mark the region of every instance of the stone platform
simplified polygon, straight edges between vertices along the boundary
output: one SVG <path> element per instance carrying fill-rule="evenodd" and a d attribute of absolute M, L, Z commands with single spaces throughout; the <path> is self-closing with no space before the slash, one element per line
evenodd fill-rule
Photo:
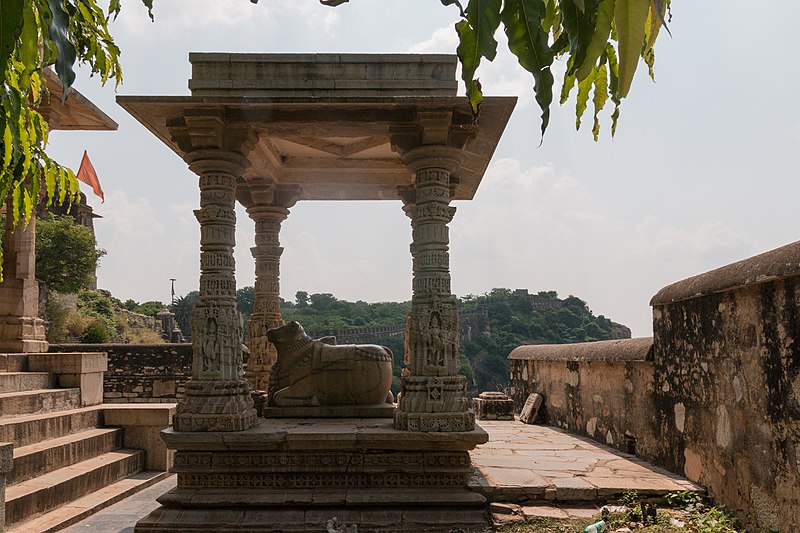
<path fill-rule="evenodd" d="M 551 427 L 510 422 L 480 421 L 490 440 L 471 452 L 473 474 L 469 486 L 494 502 L 522 504 L 525 516 L 540 516 L 563 519 L 573 516 L 588 518 L 597 514 L 601 505 L 613 502 L 623 490 L 630 489 L 652 497 L 678 490 L 703 490 L 685 479 L 650 465 L 645 461 Z M 67 529 L 65 533 L 78 533 L 86 531 L 120 531 L 129 528 L 159 506 L 155 499 L 177 486 L 175 476 Z M 336 516 L 341 520 L 347 516 L 348 524 L 357 523 L 361 532 L 365 528 L 350 515 Z M 317 522 L 315 531 L 324 531 L 325 522 Z M 312 520 L 315 516 L 303 514 L 302 520 Z"/>
<path fill-rule="evenodd" d="M 263 415 L 266 418 L 381 418 L 393 418 L 396 405 L 392 403 L 383 403 L 385 404 L 365 405 L 331 406 L 301 407 L 263 407 Z"/>
<path fill-rule="evenodd" d="M 393 429 L 391 419 L 264 419 L 253 429 L 241 432 L 217 433 L 162 431 L 167 447 L 176 451 L 174 471 L 177 475 L 177 486 L 157 499 L 163 505 L 138 523 L 135 532 L 142 533 L 182 530 L 195 531 L 319 531 L 321 526 L 335 516 L 342 523 L 357 523 L 360 531 L 484 531 L 489 525 L 485 497 L 467 487 L 472 471 L 469 451 L 488 440 L 488 433 L 478 428 L 469 432 L 407 432 Z"/>

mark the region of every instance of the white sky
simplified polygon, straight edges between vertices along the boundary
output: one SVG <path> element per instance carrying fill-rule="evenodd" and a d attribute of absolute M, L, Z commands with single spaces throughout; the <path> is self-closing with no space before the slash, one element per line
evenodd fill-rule
<path fill-rule="evenodd" d="M 580 132 L 574 130 L 574 105 L 556 107 L 543 145 L 539 148 L 539 113 L 532 96 L 532 81 L 502 46 L 497 59 L 479 71 L 486 95 L 519 95 L 520 101 L 473 202 L 460 202 L 451 231 L 451 267 L 455 294 L 481 294 L 497 287 L 556 290 L 562 298 L 572 294 L 586 300 L 593 311 L 630 326 L 635 336 L 651 335 L 650 297 L 662 286 L 798 239 L 797 206 L 800 189 L 796 160 L 800 145 L 800 113 L 796 104 L 800 67 L 796 54 L 796 26 L 800 18 L 800 1 L 769 1 L 769 15 L 748 2 L 676 0 L 673 4 L 672 40 L 664 34 L 657 45 L 656 84 L 639 68 L 629 98 L 624 101 L 616 139 L 609 139 L 607 113 L 600 143 L 592 142 L 589 111 Z M 356 0 L 332 10 L 313 0 L 263 0 L 256 6 L 245 0 L 157 0 L 153 24 L 137 2 L 131 1 L 111 28 L 121 48 L 125 81 L 117 93 L 137 95 L 188 94 L 189 51 L 249 52 L 454 53 L 457 11 L 434 0 Z M 168 301 L 172 277 L 179 295 L 197 289 L 199 273 L 199 228 L 191 212 L 199 203 L 197 182 L 184 163 L 114 102 L 114 87 L 102 87 L 83 72 L 75 86 L 121 124 L 115 133 L 53 132 L 50 154 L 76 170 L 84 149 L 88 149 L 108 199 L 102 206 L 86 187 L 90 203 L 103 218 L 95 222 L 99 245 L 108 251 L 98 272 L 99 284 L 121 299 Z M 307 202 L 296 205 L 283 226 L 282 297 L 292 300 L 296 291 L 329 292 L 346 300 L 407 300 L 411 294 L 410 227 L 397 202 Z M 253 224 L 240 209 L 236 251 L 238 286 L 253 285 Z"/>

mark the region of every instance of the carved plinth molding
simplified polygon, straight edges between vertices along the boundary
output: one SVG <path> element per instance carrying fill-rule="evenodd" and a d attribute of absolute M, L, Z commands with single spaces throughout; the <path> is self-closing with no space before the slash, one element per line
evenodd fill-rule
<path fill-rule="evenodd" d="M 458 169 L 462 160 L 462 152 L 452 146 L 420 146 L 403 154 L 404 163 L 415 172 L 415 184 L 412 190 L 401 191 L 405 212 L 411 218 L 412 232 L 413 293 L 411 311 L 407 321 L 405 361 L 398 407 L 395 416 L 395 428 L 410 431 L 471 431 L 474 427 L 474 416 L 469 407 L 466 396 L 466 378 L 457 375 L 458 333 L 458 313 L 455 298 L 452 294 L 449 266 L 449 241 L 448 224 L 454 216 L 455 208 L 449 206 L 452 192 L 451 173 Z"/>
<path fill-rule="evenodd" d="M 247 165 L 247 160 L 239 154 L 228 150 L 202 149 L 187 154 L 190 169 L 199 176 L 200 196 L 200 208 L 194 212 L 201 229 L 201 268 L 199 297 L 192 315 L 193 349 L 192 378 L 187 385 L 185 398 L 179 402 L 172 424 L 177 431 L 243 431 L 255 425 L 256 415 L 250 393 L 250 386 L 243 376 L 242 336 L 239 313 L 236 308 L 236 289 L 234 256 L 236 215 L 234 210 L 236 181 Z"/>

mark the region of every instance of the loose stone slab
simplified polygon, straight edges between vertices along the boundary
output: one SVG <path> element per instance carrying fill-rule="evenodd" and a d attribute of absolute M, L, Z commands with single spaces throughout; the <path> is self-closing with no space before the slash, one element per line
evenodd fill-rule
<path fill-rule="evenodd" d="M 535 422 L 537 416 L 540 408 L 543 402 L 542 396 L 536 393 L 532 393 L 527 398 L 519 417 L 519 420 L 527 424 L 531 424 Z"/>

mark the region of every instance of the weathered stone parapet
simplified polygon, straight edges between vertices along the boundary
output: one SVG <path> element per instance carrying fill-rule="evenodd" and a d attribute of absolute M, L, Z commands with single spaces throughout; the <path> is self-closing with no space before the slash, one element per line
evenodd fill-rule
<path fill-rule="evenodd" d="M 190 169 L 199 176 L 200 196 L 200 208 L 194 212 L 201 229 L 201 268 L 199 296 L 192 317 L 192 336 L 193 352 L 192 379 L 187 385 L 186 398 L 179 403 L 173 426 L 179 431 L 240 431 L 254 426 L 256 417 L 248 383 L 244 378 L 241 327 L 236 301 L 235 263 L 233 253 L 236 226 L 235 203 L 236 181 L 248 164 L 247 159 L 237 152 L 219 149 L 192 150 L 186 157 Z"/>
<path fill-rule="evenodd" d="M 577 361 L 586 360 L 621 361 L 652 360 L 653 337 L 643 337 L 639 338 L 599 341 L 582 343 L 525 345 L 515 348 L 508 357 L 509 360 L 530 360 Z"/>
<path fill-rule="evenodd" d="M 466 378 L 457 374 L 458 334 L 458 313 L 455 299 L 451 291 L 449 264 L 449 240 L 448 225 L 455 213 L 455 208 L 449 206 L 451 195 L 451 173 L 458 169 L 463 158 L 460 150 L 447 146 L 434 145 L 414 148 L 402 154 L 404 162 L 415 174 L 414 189 L 400 192 L 405 204 L 404 210 L 411 219 L 412 231 L 413 290 L 412 307 L 407 323 L 405 363 L 398 408 L 395 414 L 395 428 L 413 431 L 471 431 L 474 427 L 474 414 L 470 411 L 466 395 Z"/>
<path fill-rule="evenodd" d="M 81 388 L 81 406 L 97 405 L 103 403 L 103 377 L 108 368 L 108 361 L 107 354 L 103 352 L 71 352 L 67 353 L 45 353 L 28 355 L 28 370 L 35 372 L 49 372 L 57 375 L 59 387 Z"/>
<path fill-rule="evenodd" d="M 655 307 L 733 290 L 740 290 L 745 287 L 779 280 L 784 278 L 800 276 L 800 240 L 769 251 L 669 285 L 661 289 L 650 301 L 650 305 Z"/>
<path fill-rule="evenodd" d="M 705 486 L 716 503 L 725 505 L 748 530 L 760 531 L 800 522 L 800 387 L 800 348 L 796 339 L 800 326 L 800 241 L 668 286 L 652 297 L 654 338 L 629 341 L 517 348 L 509 359 L 514 399 L 518 406 L 531 391 L 545 396 L 544 412 L 547 422 L 591 437 L 637 455 Z"/>

